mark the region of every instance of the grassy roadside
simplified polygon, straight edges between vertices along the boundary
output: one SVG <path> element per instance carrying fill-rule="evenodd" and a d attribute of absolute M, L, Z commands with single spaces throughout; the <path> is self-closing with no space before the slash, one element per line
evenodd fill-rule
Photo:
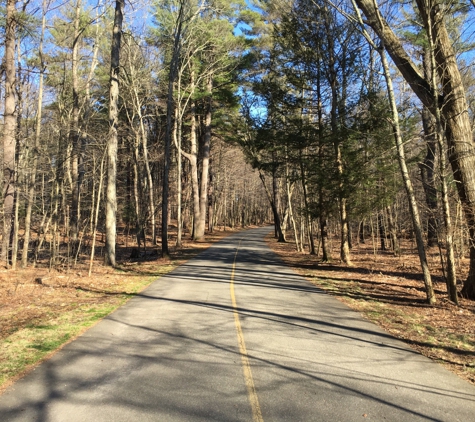
<path fill-rule="evenodd" d="M 349 267 L 336 262 L 330 263 L 321 263 L 318 258 L 297 252 L 293 242 L 278 243 L 270 235 L 266 240 L 271 248 L 279 255 L 284 262 L 306 278 L 313 284 L 323 289 L 387 331 L 424 355 L 442 364 L 464 379 L 475 385 L 475 326 L 473 322 L 475 315 L 475 303 L 462 299 L 459 308 L 446 299 L 445 286 L 440 275 L 433 269 L 433 274 L 438 302 L 436 306 L 428 306 L 425 302 L 425 296 L 418 270 L 417 257 L 409 252 L 398 258 L 390 254 L 375 255 L 363 244 L 352 250 L 353 266 Z M 434 268 L 437 260 L 434 256 Z"/>
<path fill-rule="evenodd" d="M 110 271 L 106 277 L 107 283 L 102 282 L 99 275 L 90 279 L 70 281 L 67 286 L 58 283 L 58 278 L 53 275 L 48 276 L 48 283 L 44 283 L 40 287 L 23 284 L 22 288 L 29 287 L 33 292 L 30 296 L 37 296 L 30 301 L 25 301 L 8 315 L 3 316 L 10 319 L 8 332 L 0 341 L 0 392 L 17 379 L 33 368 L 38 363 L 50 357 L 56 351 L 100 320 L 115 310 L 162 275 L 172 271 L 178 264 L 172 263 L 168 265 L 157 265 L 153 270 L 153 276 L 146 276 L 133 272 L 126 275 L 120 270 Z M 45 305 L 38 298 L 49 301 Z"/>
<path fill-rule="evenodd" d="M 103 318 L 108 315 L 160 277 L 168 273 L 182 263 L 201 252 L 215 242 L 232 233 L 232 231 L 215 233 L 207 237 L 206 242 L 184 245 L 183 249 L 173 252 L 171 259 L 150 259 L 134 262 L 126 260 L 115 269 L 103 267 L 98 262 L 91 277 L 87 277 L 87 265 L 83 269 L 79 264 L 74 270 L 49 272 L 41 268 L 12 271 L 0 270 L 0 394 L 10 385 L 30 371 L 39 363 L 47 359 L 67 343 L 73 340 Z"/>

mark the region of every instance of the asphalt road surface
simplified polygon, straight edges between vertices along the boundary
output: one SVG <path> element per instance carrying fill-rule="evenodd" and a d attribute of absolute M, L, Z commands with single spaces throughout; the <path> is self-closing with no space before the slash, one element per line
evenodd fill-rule
<path fill-rule="evenodd" d="M 11 387 L 0 398 L 0 421 L 256 421 L 464 421 L 475 421 L 475 388 L 438 365 L 418 354 L 285 267 L 262 240 L 270 228 L 259 228 L 235 234 L 225 239 L 168 275 L 160 278 L 141 294 L 113 313 Z"/>

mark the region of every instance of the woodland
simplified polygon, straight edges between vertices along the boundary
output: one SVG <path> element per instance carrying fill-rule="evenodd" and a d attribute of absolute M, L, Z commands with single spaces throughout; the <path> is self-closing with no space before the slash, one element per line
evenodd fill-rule
<path fill-rule="evenodd" d="M 473 63 L 475 4 L 471 1 L 417 0 L 413 2 L 361 0 L 152 0 L 149 5 L 139 1 L 65 0 L 2 0 L 0 22 L 1 85 L 0 96 L 3 179 L 1 262 L 9 272 L 22 268 L 74 269 L 78 263 L 87 264 L 90 272 L 99 255 L 105 266 L 115 267 L 127 258 L 168 257 L 172 248 L 181 249 L 184 239 L 200 242 L 212 231 L 272 223 L 279 243 L 291 239 L 297 251 L 323 263 L 338 261 L 351 269 L 353 246 L 366 243 L 375 251 L 400 256 L 408 243 L 417 256 L 426 303 L 433 306 L 437 301 L 428 253 L 435 254 L 442 272 L 446 298 L 456 306 L 460 298 L 475 300 L 475 79 Z"/>

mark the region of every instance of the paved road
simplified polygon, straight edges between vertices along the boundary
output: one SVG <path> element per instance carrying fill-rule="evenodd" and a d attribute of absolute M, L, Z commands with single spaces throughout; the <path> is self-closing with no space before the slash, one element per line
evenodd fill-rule
<path fill-rule="evenodd" d="M 416 353 L 285 267 L 261 240 L 270 228 L 260 228 L 232 235 L 153 284 L 140 295 L 112 314 L 13 386 L 0 397 L 0 421 L 257 421 L 457 421 L 475 421 L 475 388 L 441 367 Z"/>

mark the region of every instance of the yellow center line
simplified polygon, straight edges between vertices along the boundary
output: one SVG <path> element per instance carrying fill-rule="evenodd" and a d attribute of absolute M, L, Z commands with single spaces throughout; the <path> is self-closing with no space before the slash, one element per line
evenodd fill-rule
<path fill-rule="evenodd" d="M 230 292 L 237 335 L 245 381 L 246 386 L 251 406 L 253 419 L 254 422 L 263 422 L 262 415 L 253 379 L 247 351 L 237 308 L 234 286 L 234 281 L 236 261 L 241 241 L 240 241 L 234 257 L 230 282 Z"/>

